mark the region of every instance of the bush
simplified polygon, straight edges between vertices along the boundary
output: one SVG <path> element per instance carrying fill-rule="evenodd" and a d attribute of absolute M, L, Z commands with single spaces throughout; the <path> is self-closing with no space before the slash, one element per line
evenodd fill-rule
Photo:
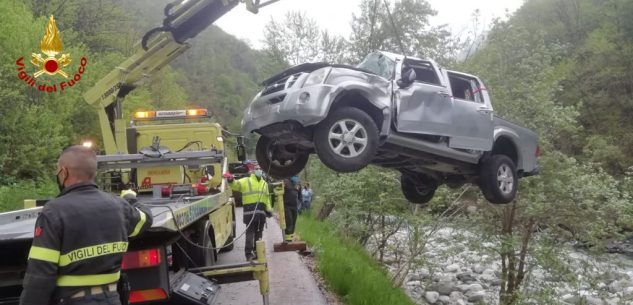
<path fill-rule="evenodd" d="M 58 189 L 55 183 L 49 180 L 39 180 L 37 181 L 30 180 L 26 181 L 22 181 L 0 186 L 0 212 L 15 210 L 23 208 L 23 201 L 26 199 L 40 199 L 53 197 L 58 193 Z"/>

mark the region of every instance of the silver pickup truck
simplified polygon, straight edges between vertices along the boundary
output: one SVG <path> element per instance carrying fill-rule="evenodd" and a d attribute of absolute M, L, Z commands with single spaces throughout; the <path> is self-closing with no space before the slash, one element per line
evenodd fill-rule
<path fill-rule="evenodd" d="M 386 52 L 375 52 L 370 54 L 357 66 L 312 63 L 295 66 L 263 82 L 264 89 L 254 98 L 244 113 L 241 130 L 244 134 L 255 132 L 261 135 L 256 145 L 256 157 L 260 165 L 272 176 L 283 177 L 297 174 L 304 168 L 311 153 L 315 153 L 326 166 L 338 172 L 350 172 L 359 170 L 370 164 L 398 170 L 401 174 L 402 191 L 406 199 L 414 203 L 427 203 L 441 183 L 454 187 L 469 183 L 477 184 L 488 201 L 499 204 L 510 203 L 515 197 L 519 178 L 539 173 L 538 159 L 539 151 L 537 135 L 533 132 L 494 115 L 489 95 L 482 81 L 476 76 L 441 68 L 433 60 L 408 57 Z"/>

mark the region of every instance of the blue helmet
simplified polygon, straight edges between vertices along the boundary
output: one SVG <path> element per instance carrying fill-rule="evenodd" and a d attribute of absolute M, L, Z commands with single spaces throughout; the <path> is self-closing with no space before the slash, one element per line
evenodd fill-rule
<path fill-rule="evenodd" d="M 295 185 L 300 183 L 300 181 L 299 177 L 295 175 L 295 176 L 290 177 L 290 181 L 294 184 L 295 184 Z"/>

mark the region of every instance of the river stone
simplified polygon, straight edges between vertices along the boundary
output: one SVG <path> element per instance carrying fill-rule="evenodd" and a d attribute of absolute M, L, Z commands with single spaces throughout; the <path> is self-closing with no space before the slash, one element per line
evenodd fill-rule
<path fill-rule="evenodd" d="M 451 300 L 465 299 L 463 298 L 465 298 L 464 294 L 458 291 L 452 291 L 449 296 Z"/>
<path fill-rule="evenodd" d="M 580 302 L 580 300 L 579 296 L 572 294 L 567 294 L 562 297 L 562 299 L 563 301 L 570 304 L 576 304 Z"/>
<path fill-rule="evenodd" d="M 450 300 L 449 296 L 443 295 L 441 295 L 438 300 L 440 303 L 445 304 L 449 304 Z"/>
<path fill-rule="evenodd" d="M 457 300 L 452 300 L 447 304 L 452 305 L 467 305 L 466 301 L 462 299 L 455 299 Z M 471 304 L 470 302 L 469 304 Z"/>
<path fill-rule="evenodd" d="M 486 292 L 484 291 L 479 291 L 475 292 L 470 292 L 466 293 L 466 297 L 468 298 L 468 302 L 474 302 L 472 303 L 483 301 L 486 295 Z"/>
<path fill-rule="evenodd" d="M 439 294 L 438 292 L 432 291 L 427 291 L 424 296 L 426 301 L 431 304 L 435 304 L 438 300 L 440 295 Z"/>
<path fill-rule="evenodd" d="M 437 283 L 436 283 L 431 286 L 431 290 L 439 292 L 442 295 L 449 295 L 452 291 L 456 290 L 455 285 L 452 281 L 441 281 Z"/>
<path fill-rule="evenodd" d="M 452 273 L 456 272 L 460 270 L 460 266 L 457 264 L 453 264 L 446 266 L 445 270 L 446 272 L 450 272 Z"/>
<path fill-rule="evenodd" d="M 474 276 L 467 272 L 465 272 L 457 275 L 457 279 L 463 282 L 468 284 L 476 281 L 476 278 Z"/>
<path fill-rule="evenodd" d="M 430 274 L 430 271 L 426 268 L 421 268 L 417 270 L 417 274 L 421 279 L 425 279 L 429 278 Z"/>
<path fill-rule="evenodd" d="M 460 285 L 456 285 L 456 289 L 460 292 L 462 293 L 466 293 L 470 288 L 471 285 L 467 284 L 458 284 Z"/>
<path fill-rule="evenodd" d="M 587 296 L 585 297 L 586 303 L 588 305 L 604 305 L 604 301 L 603 301 L 599 298 L 592 296 Z"/>
<path fill-rule="evenodd" d="M 475 283 L 474 284 L 470 284 L 468 287 L 467 292 L 474 292 L 483 291 L 484 289 L 481 284 Z"/>
<path fill-rule="evenodd" d="M 492 286 L 498 286 L 500 283 L 500 281 L 493 270 L 490 269 L 486 269 L 481 275 L 480 277 L 481 281 L 488 283 Z"/>
<path fill-rule="evenodd" d="M 479 264 L 475 264 L 475 265 L 471 267 L 471 269 L 474 273 L 481 274 L 485 269 L 483 265 Z"/>

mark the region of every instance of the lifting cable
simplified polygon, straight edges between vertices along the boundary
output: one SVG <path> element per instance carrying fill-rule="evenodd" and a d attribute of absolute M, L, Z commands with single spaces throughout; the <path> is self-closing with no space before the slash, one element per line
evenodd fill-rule
<path fill-rule="evenodd" d="M 398 43 L 401 50 L 402 55 L 405 56 L 407 55 L 401 40 L 400 34 L 397 29 L 392 15 L 390 11 L 389 6 L 386 0 L 383 0 L 385 6 L 388 14 L 389 19 L 391 24 Z"/>

